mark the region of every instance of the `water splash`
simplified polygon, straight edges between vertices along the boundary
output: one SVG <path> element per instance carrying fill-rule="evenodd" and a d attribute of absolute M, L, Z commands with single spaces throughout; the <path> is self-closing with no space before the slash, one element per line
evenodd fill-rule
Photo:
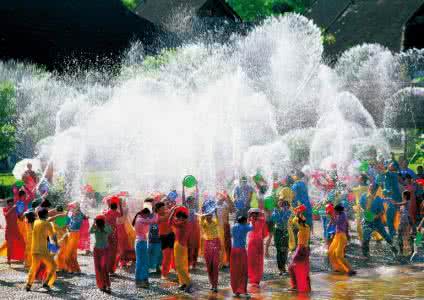
<path fill-rule="evenodd" d="M 39 156 L 51 159 L 57 176 L 64 176 L 70 181 L 68 188 L 70 197 L 78 197 L 80 189 L 90 172 L 107 172 L 113 187 L 121 190 L 136 191 L 167 190 L 180 187 L 181 178 L 188 173 L 198 177 L 203 188 L 211 191 L 224 186 L 240 174 L 253 174 L 259 167 L 268 179 L 275 173 L 284 176 L 294 168 L 301 169 L 306 163 L 315 168 L 324 168 L 330 163 L 336 163 L 340 172 L 350 172 L 348 166 L 363 148 L 375 148 L 385 156 L 389 153 L 390 148 L 372 116 L 379 115 L 373 108 L 382 109 L 384 102 L 403 86 L 399 79 L 402 62 L 406 61 L 405 54 L 401 57 L 377 45 L 364 45 L 352 48 L 342 55 L 334 70 L 322 62 L 323 49 L 319 28 L 306 18 L 295 14 L 289 14 L 282 17 L 270 19 L 244 37 L 235 36 L 228 45 L 195 43 L 178 48 L 174 57 L 154 71 L 143 68 L 143 51 L 138 43 L 129 51 L 121 72 L 114 80 L 103 80 L 89 73 L 85 78 L 62 78 L 51 74 L 38 75 L 27 65 L 0 65 L 0 79 L 11 77 L 18 87 L 20 101 L 25 101 L 20 132 L 26 132 L 35 125 L 47 122 L 45 136 L 50 136 L 39 144 Z"/>

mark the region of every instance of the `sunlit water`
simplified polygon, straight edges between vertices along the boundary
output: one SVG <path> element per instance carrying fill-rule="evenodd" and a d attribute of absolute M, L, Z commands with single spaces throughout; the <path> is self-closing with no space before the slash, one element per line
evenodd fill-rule
<path fill-rule="evenodd" d="M 297 293 L 289 290 L 288 278 L 286 277 L 280 280 L 262 283 L 260 289 L 256 288 L 249 289 L 252 299 L 286 299 L 297 300 L 318 299 L 349 300 L 372 299 L 388 299 L 392 300 L 401 299 L 424 299 L 424 274 L 423 269 L 424 265 L 416 265 L 412 266 L 392 267 L 381 267 L 373 270 L 367 269 L 362 269 L 358 270 L 359 275 L 354 277 L 339 275 L 320 273 L 311 275 L 312 292 L 308 294 Z M 221 291 L 216 295 L 203 291 L 195 294 L 194 298 L 211 299 L 231 299 L 233 295 L 230 288 Z M 173 297 L 166 297 L 170 300 L 177 299 L 191 299 L 191 297 L 181 295 Z"/>

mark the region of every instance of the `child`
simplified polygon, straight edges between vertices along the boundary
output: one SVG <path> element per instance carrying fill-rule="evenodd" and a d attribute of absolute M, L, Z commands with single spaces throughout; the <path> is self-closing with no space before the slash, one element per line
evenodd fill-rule
<path fill-rule="evenodd" d="M 10 266 L 12 260 L 23 262 L 25 258 L 25 242 L 23 236 L 22 236 L 18 226 L 18 215 L 16 210 L 16 206 L 13 199 L 7 199 L 7 206 L 3 210 L 6 221 L 5 239 L 7 243 L 7 261 Z"/>
<path fill-rule="evenodd" d="M 332 267 L 333 271 L 345 273 L 349 275 L 355 275 L 356 273 L 351 267 L 349 263 L 345 260 L 345 249 L 347 245 L 348 235 L 348 220 L 346 215 L 344 211 L 344 207 L 339 204 L 334 207 L 335 213 L 335 222 L 336 230 L 335 235 L 331 243 L 328 251 L 328 255 L 330 263 Z"/>
<path fill-rule="evenodd" d="M 297 242 L 297 247 L 295 252 L 293 256 L 291 264 L 289 266 L 289 271 L 291 288 L 300 292 L 310 292 L 311 288 L 310 282 L 309 251 L 310 226 L 306 223 L 306 219 L 303 215 L 307 208 L 303 205 L 301 205 L 294 210 L 297 216 L 295 221 L 298 227 Z"/>
<path fill-rule="evenodd" d="M 190 195 L 185 201 L 189 210 L 188 224 L 189 224 L 188 228 L 190 232 L 189 234 L 190 238 L 188 241 L 188 252 L 189 266 L 191 269 L 195 269 L 197 264 L 198 257 L 200 249 L 200 231 L 199 222 L 198 218 L 196 214 L 196 198 Z"/>
<path fill-rule="evenodd" d="M 286 265 L 288 253 L 289 241 L 288 228 L 288 224 L 291 214 L 289 202 L 281 199 L 278 202 L 278 208 L 274 209 L 271 216 L 271 220 L 275 226 L 275 230 L 274 237 L 275 245 L 277 252 L 277 262 L 278 268 L 280 272 L 280 276 L 286 272 Z"/>
<path fill-rule="evenodd" d="M 107 250 L 108 252 L 108 238 L 112 231 L 111 227 L 105 223 L 105 215 L 98 215 L 95 219 L 94 223 L 90 229 L 90 233 L 95 235 L 95 243 L 93 253 L 97 287 L 103 292 L 111 295 L 111 284 L 109 276 L 107 258 L 108 260 Z"/>
<path fill-rule="evenodd" d="M 208 201 L 204 203 L 203 209 L 204 215 L 202 215 L 201 220 L 201 227 L 202 233 L 204 240 L 204 256 L 208 274 L 210 285 L 211 283 L 211 289 L 214 293 L 218 293 L 218 287 L 219 263 L 221 247 L 219 236 L 219 223 L 215 208 L 216 208 L 213 201 Z M 213 215 L 215 211 L 215 218 Z"/>
<path fill-rule="evenodd" d="M 36 220 L 34 224 L 32 236 L 32 245 L 31 249 L 32 255 L 32 261 L 28 276 L 26 287 L 26 291 L 30 291 L 38 270 L 41 264 L 44 264 L 46 269 L 46 279 L 43 285 L 43 288 L 50 290 L 55 281 L 56 277 L 56 266 L 55 262 L 48 249 L 47 244 L 47 238 L 52 239 L 57 247 L 57 240 L 53 228 L 52 224 L 47 221 L 48 214 L 48 210 L 45 208 L 41 208 L 38 212 L 39 220 Z"/>
<path fill-rule="evenodd" d="M 66 244 L 62 245 L 64 258 L 64 270 L 70 273 L 81 273 L 80 267 L 78 261 L 78 247 L 80 235 L 80 230 L 83 220 L 86 217 L 82 213 L 80 209 L 80 204 L 77 202 L 70 204 L 71 209 L 71 213 L 70 220 L 68 226 L 68 235 Z"/>
<path fill-rule="evenodd" d="M 186 207 L 182 206 L 176 206 L 170 214 L 169 223 L 172 227 L 175 234 L 174 254 L 175 262 L 175 266 L 179 281 L 180 285 L 179 289 L 187 292 L 188 293 L 192 293 L 190 277 L 188 269 L 188 253 L 187 242 L 189 238 L 188 231 L 188 219 L 189 211 Z"/>
<path fill-rule="evenodd" d="M 161 244 L 161 240 L 159 234 L 159 226 L 157 222 L 150 225 L 148 237 L 148 248 L 149 264 L 149 268 L 155 270 L 159 275 L 161 272 L 162 255 Z M 155 207 L 155 212 L 157 212 L 156 206 L 160 203 L 164 204 L 161 202 L 159 202 L 155 204 L 154 209 Z"/>
<path fill-rule="evenodd" d="M 248 263 L 246 248 L 246 239 L 247 235 L 253 228 L 250 224 L 246 224 L 248 219 L 244 216 L 239 216 L 237 219 L 237 223 L 233 226 L 232 231 L 232 244 L 230 262 L 230 277 L 232 290 L 236 297 L 238 297 L 242 294 L 246 294 L 246 296 L 249 296 L 247 292 L 248 275 L 248 271 L 247 267 Z"/>
<path fill-rule="evenodd" d="M 221 243 L 223 250 L 221 252 L 220 263 L 223 268 L 229 267 L 231 252 L 231 231 L 229 219 L 229 215 L 234 212 L 234 205 L 229 196 L 225 191 L 217 193 L 217 206 L 216 204 L 218 218 L 219 222 L 219 232 Z"/>
<path fill-rule="evenodd" d="M 109 208 L 104 214 L 106 223 L 112 228 L 112 232 L 108 238 L 108 258 L 109 272 L 112 276 L 116 271 L 117 264 L 118 246 L 117 220 L 117 218 L 122 217 L 122 212 L 121 201 L 119 197 L 113 196 L 110 200 Z M 118 205 L 120 209 L 118 210 Z"/>
<path fill-rule="evenodd" d="M 168 224 L 170 214 L 164 202 L 158 202 L 155 207 L 158 217 L 159 237 L 160 237 L 162 253 L 162 261 L 161 278 L 165 280 L 168 276 L 173 258 L 174 244 L 175 236 Z"/>
<path fill-rule="evenodd" d="M 28 269 L 31 267 L 32 257 L 31 253 L 32 235 L 34 223 L 36 219 L 35 213 L 32 211 L 26 211 L 24 215 L 26 219 L 27 223 L 27 242 L 25 246 L 25 268 Z"/>
<path fill-rule="evenodd" d="M 149 278 L 149 261 L 147 241 L 147 235 L 149 232 L 150 225 L 157 222 L 157 215 L 151 216 L 151 212 L 149 208 L 145 208 L 136 214 L 132 223 L 135 229 L 136 233 L 136 268 L 135 273 L 136 281 L 136 285 L 145 288 L 149 288 L 148 276 Z"/>
<path fill-rule="evenodd" d="M 253 229 L 249 234 L 248 239 L 247 251 L 248 255 L 248 273 L 249 283 L 253 286 L 259 287 L 259 285 L 263 275 L 264 259 L 264 239 L 267 235 L 266 227 L 265 218 L 262 212 L 259 208 L 251 208 L 249 211 L 249 215 L 250 219 Z"/>
<path fill-rule="evenodd" d="M 419 248 L 422 248 L 422 243 L 424 231 L 423 227 L 424 225 L 424 217 L 419 224 L 417 228 L 417 233 L 414 242 L 414 251 L 410 259 L 411 262 L 414 262 L 423 261 L 423 257 L 422 256 L 420 257 L 418 253 L 419 253 Z"/>

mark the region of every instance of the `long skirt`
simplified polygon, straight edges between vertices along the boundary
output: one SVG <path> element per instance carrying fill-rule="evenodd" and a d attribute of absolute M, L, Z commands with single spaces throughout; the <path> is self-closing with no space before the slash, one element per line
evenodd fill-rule
<path fill-rule="evenodd" d="M 117 232 L 115 228 L 108 238 L 108 269 L 109 273 L 114 273 L 116 272 L 118 251 L 118 236 Z"/>
<path fill-rule="evenodd" d="M 107 261 L 108 255 L 108 249 L 106 248 L 103 249 L 99 248 L 94 248 L 93 254 L 94 258 L 94 263 L 97 287 L 100 289 L 110 288 L 111 284 L 108 271 L 108 265 Z"/>
<path fill-rule="evenodd" d="M 79 231 L 75 231 L 77 232 L 70 232 L 69 237 L 66 248 L 65 261 L 65 270 L 68 272 L 74 272 L 79 273 L 80 271 L 80 266 L 79 266 L 77 257 L 78 255 L 78 250 L 79 238 L 80 234 Z"/>
<path fill-rule="evenodd" d="M 88 219 L 84 219 L 82 222 L 80 230 L 80 237 L 78 247 L 79 250 L 84 251 L 90 250 L 90 241 L 89 226 L 89 221 Z"/>
<path fill-rule="evenodd" d="M 176 240 L 174 244 L 174 248 L 175 268 L 177 273 L 179 284 L 189 286 L 190 284 L 190 277 L 188 267 L 188 249 L 177 241 Z"/>
<path fill-rule="evenodd" d="M 347 239 L 346 234 L 342 232 L 337 232 L 334 237 L 329 248 L 328 253 L 329 260 L 333 270 L 339 272 L 348 273 L 351 269 L 350 265 L 345 258 L 345 249 L 347 245 Z"/>
<path fill-rule="evenodd" d="M 210 284 L 211 284 L 212 288 L 217 288 L 218 284 L 219 267 L 220 257 L 220 253 L 221 247 L 219 238 L 215 238 L 217 239 L 209 240 L 205 240 L 205 245 L 204 256 L 208 274 Z"/>
<path fill-rule="evenodd" d="M 243 294 L 247 294 L 248 273 L 247 266 L 248 262 L 246 248 L 231 248 L 230 265 L 230 275 L 231 287 L 234 293 Z"/>
<path fill-rule="evenodd" d="M 249 239 L 247 248 L 248 262 L 248 276 L 250 284 L 259 285 L 263 275 L 264 259 L 264 250 L 263 239 L 258 238 L 256 239 Z"/>
<path fill-rule="evenodd" d="M 289 267 L 289 271 L 290 281 L 291 287 L 299 292 L 309 292 L 311 289 L 309 271 L 310 273 L 309 253 L 309 249 L 301 245 L 296 248 L 296 249 L 291 263 Z"/>
<path fill-rule="evenodd" d="M 124 224 L 118 224 L 117 227 L 118 242 L 117 251 L 118 260 L 121 267 L 127 265 L 128 263 L 136 260 L 135 248 L 134 247 L 135 241 L 131 238 L 131 234 L 128 230 L 127 223 L 122 223 Z"/>

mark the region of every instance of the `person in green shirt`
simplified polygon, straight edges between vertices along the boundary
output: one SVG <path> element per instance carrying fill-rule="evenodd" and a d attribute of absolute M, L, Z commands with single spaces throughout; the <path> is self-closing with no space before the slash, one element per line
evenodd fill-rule
<path fill-rule="evenodd" d="M 112 229 L 105 221 L 105 215 L 98 215 L 95 219 L 94 223 L 90 229 L 90 233 L 95 235 L 95 244 L 93 253 L 97 287 L 103 292 L 110 294 L 111 292 L 111 284 L 109 276 L 108 267 L 108 236 L 112 233 Z"/>

